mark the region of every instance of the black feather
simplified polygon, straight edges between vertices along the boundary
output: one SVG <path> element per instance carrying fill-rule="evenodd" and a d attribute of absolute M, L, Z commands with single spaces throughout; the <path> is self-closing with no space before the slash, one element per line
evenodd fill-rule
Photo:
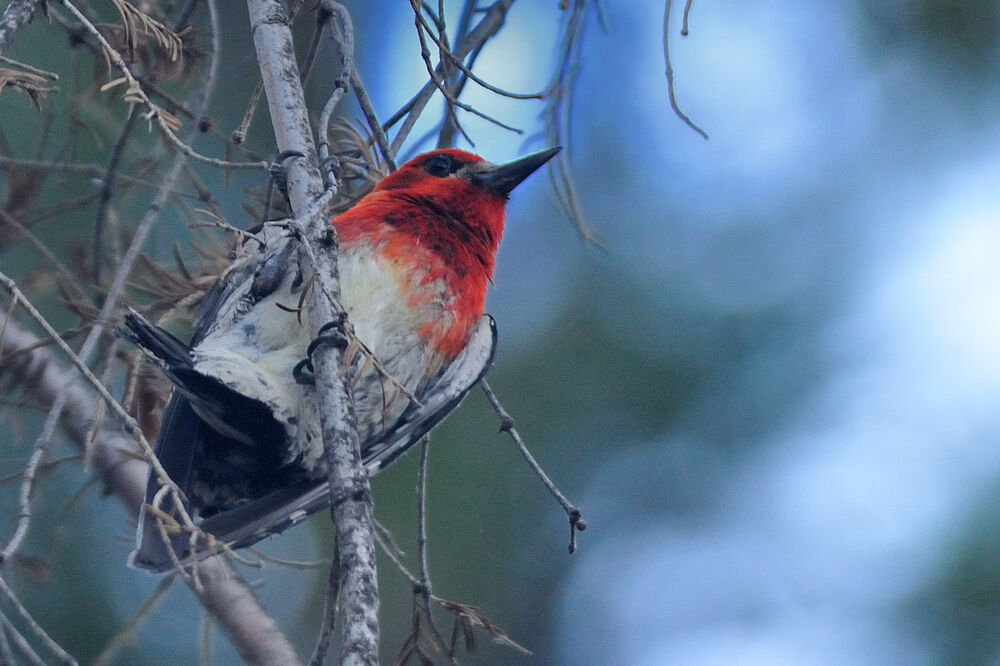
<path fill-rule="evenodd" d="M 135 313 L 128 314 L 120 334 L 134 342 L 160 366 L 176 387 L 165 411 L 154 451 L 169 476 L 179 487 L 200 529 L 233 548 L 245 547 L 304 520 L 310 514 L 329 504 L 326 479 L 288 459 L 288 431 L 265 403 L 242 394 L 213 377 L 198 372 L 191 350 L 209 335 L 224 313 L 250 307 L 272 293 L 289 277 L 293 284 L 298 275 L 288 275 L 288 266 L 298 267 L 291 257 L 292 242 L 261 254 L 257 260 L 236 264 L 221 277 L 206 296 L 195 319 L 191 346 Z M 463 352 L 420 390 L 419 404 L 410 404 L 401 417 L 360 444 L 368 473 L 375 474 L 400 456 L 455 408 L 489 368 L 496 345 L 496 331 L 492 318 L 484 317 Z M 158 527 L 155 512 L 141 512 L 137 548 L 130 562 L 135 566 L 154 571 L 169 570 L 173 562 Z M 211 554 L 201 542 L 192 554 L 188 534 L 170 536 L 170 546 L 181 562 Z M 145 501 L 151 504 L 161 485 L 151 473 Z"/>

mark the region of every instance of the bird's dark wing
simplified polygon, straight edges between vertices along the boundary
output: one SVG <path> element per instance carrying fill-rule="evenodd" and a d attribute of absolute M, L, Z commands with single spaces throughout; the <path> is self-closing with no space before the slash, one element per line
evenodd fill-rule
<path fill-rule="evenodd" d="M 392 430 L 377 442 L 362 442 L 364 462 L 370 476 L 381 470 L 407 450 L 457 407 L 490 367 L 495 351 L 497 338 L 495 321 L 487 314 L 481 320 L 469 342 L 460 355 L 422 392 L 420 406 L 412 405 Z M 270 535 L 281 532 L 300 522 L 329 503 L 329 485 L 323 481 L 280 490 L 224 514 L 219 514 L 204 521 L 201 527 L 234 548 L 248 546 Z"/>
<path fill-rule="evenodd" d="M 188 442 L 187 446 L 162 447 L 162 437 L 156 442 L 157 457 L 167 474 L 182 490 L 190 488 L 194 467 L 193 461 L 197 443 L 203 439 L 206 426 L 195 414 L 186 398 L 175 392 L 164 411 L 161 421 L 161 434 L 169 432 L 175 441 Z M 172 560 L 155 518 L 144 505 L 153 505 L 159 486 L 151 469 L 146 489 L 145 502 L 139 513 L 137 537 L 137 547 L 130 556 L 129 564 L 134 567 L 158 571 L 163 571 L 169 568 Z M 183 554 L 187 547 L 188 537 L 185 533 L 168 536 L 175 554 Z M 168 501 L 161 509 L 168 514 L 173 513 Z"/>
<path fill-rule="evenodd" d="M 191 348 L 206 336 L 222 312 L 238 311 L 269 295 L 284 279 L 293 245 L 287 242 L 270 252 L 262 252 L 232 265 L 216 282 L 206 295 L 195 318 L 192 345 L 186 344 L 165 330 L 152 324 L 136 313 L 129 313 L 119 334 L 137 344 L 146 356 L 155 362 L 175 385 L 175 390 L 163 414 L 160 431 L 154 449 L 164 469 L 184 494 L 189 511 L 192 503 L 208 513 L 231 505 L 226 498 L 260 497 L 273 487 L 293 486 L 298 482 L 293 472 L 282 468 L 279 443 L 287 434 L 265 405 L 231 389 L 221 382 L 194 370 Z M 160 572 L 169 568 L 172 562 L 154 516 L 144 507 L 140 513 L 136 550 L 129 561 L 135 566 Z M 188 548 L 188 535 L 176 535 L 171 538 L 174 553 L 183 559 Z M 151 470 L 147 483 L 146 504 L 152 504 L 161 485 Z M 215 497 L 203 496 L 207 485 Z"/>
<path fill-rule="evenodd" d="M 419 396 L 420 405 L 412 405 L 392 429 L 380 436 L 378 441 L 362 443 L 365 465 L 370 475 L 377 473 L 418 441 L 456 407 L 487 371 L 493 359 L 497 339 L 495 323 L 491 317 L 483 316 L 465 349 Z M 300 522 L 329 503 L 329 491 L 327 482 L 289 479 L 287 483 L 253 500 L 204 518 L 199 525 L 201 529 L 233 548 L 245 547 L 271 535 L 279 533 Z M 140 544 L 132 559 L 134 565 L 155 571 L 166 571 L 173 565 L 151 516 L 146 516 L 145 527 L 140 526 Z M 191 556 L 186 540 L 177 537 L 173 548 L 182 562 Z M 164 429 L 169 428 L 168 416 L 178 419 L 184 415 L 183 406 L 165 414 Z M 207 427 L 203 429 L 194 435 L 204 438 Z M 178 433 L 191 426 L 178 424 Z M 208 552 L 197 552 L 196 557 L 204 557 Z"/>
<path fill-rule="evenodd" d="M 158 364 L 174 385 L 177 393 L 186 398 L 193 412 L 217 432 L 252 449 L 263 441 L 283 441 L 286 431 L 273 417 L 267 406 L 232 389 L 218 379 L 203 374 L 195 370 L 190 347 L 165 330 L 153 324 L 134 311 L 126 315 L 122 335 L 137 345 L 145 355 Z M 158 443 L 158 455 L 167 455 L 174 446 L 189 447 L 190 441 L 185 437 L 174 437 L 172 431 L 161 427 Z"/>

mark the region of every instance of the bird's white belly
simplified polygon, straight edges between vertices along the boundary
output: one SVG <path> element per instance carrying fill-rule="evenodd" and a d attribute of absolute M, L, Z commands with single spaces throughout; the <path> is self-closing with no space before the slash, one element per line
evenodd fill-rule
<path fill-rule="evenodd" d="M 322 439 L 314 386 L 297 382 L 292 371 L 304 359 L 311 339 L 307 313 L 288 312 L 286 308 L 297 308 L 302 292 L 301 286 L 292 287 L 296 272 L 290 269 L 279 287 L 244 313 L 218 324 L 193 351 L 197 371 L 216 378 L 237 391 L 266 404 L 288 433 L 286 462 L 297 461 L 309 470 L 324 474 Z M 380 431 L 391 426 L 409 403 L 405 393 L 416 394 L 429 371 L 434 371 L 441 360 L 421 343 L 419 332 L 423 325 L 440 319 L 442 311 L 440 298 L 413 298 L 398 276 L 398 268 L 367 249 L 354 249 L 338 257 L 343 303 L 357 339 L 371 352 L 385 371 L 385 375 L 362 357 L 353 385 L 359 436 L 362 446 L 377 440 Z M 422 288 L 432 292 L 436 285 L 427 285 Z"/>

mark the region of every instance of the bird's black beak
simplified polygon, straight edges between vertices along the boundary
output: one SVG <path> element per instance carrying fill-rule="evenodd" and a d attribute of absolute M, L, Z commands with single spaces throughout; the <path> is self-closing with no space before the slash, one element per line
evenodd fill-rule
<path fill-rule="evenodd" d="M 555 147 L 532 154 L 511 162 L 500 165 L 496 165 L 475 173 L 471 177 L 471 181 L 478 186 L 486 190 L 505 197 L 519 184 L 553 157 L 560 151 L 562 147 Z"/>

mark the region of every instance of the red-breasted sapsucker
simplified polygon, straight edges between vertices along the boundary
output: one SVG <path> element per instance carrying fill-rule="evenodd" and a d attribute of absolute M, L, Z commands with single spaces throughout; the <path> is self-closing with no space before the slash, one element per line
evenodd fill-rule
<path fill-rule="evenodd" d="M 498 166 L 461 150 L 436 150 L 413 159 L 386 178 L 349 210 L 332 220 L 340 241 L 339 266 L 343 304 L 357 344 L 347 346 L 345 378 L 353 392 L 362 457 L 370 475 L 384 468 L 442 420 L 483 376 L 493 357 L 497 336 L 492 318 L 483 314 L 485 295 L 503 229 L 506 202 L 513 188 L 557 153 L 557 147 Z M 327 475 L 316 395 L 308 369 L 309 328 L 306 312 L 295 311 L 306 288 L 298 243 L 272 229 L 270 235 L 246 242 L 246 256 L 231 264 L 206 295 L 195 318 L 192 340 L 187 344 L 133 312 L 126 316 L 122 332 L 160 367 L 176 388 L 164 412 L 155 450 L 161 465 L 183 493 L 183 502 L 201 530 L 233 548 L 244 547 L 295 524 L 328 503 Z M 174 554 L 181 562 L 211 552 L 211 545 L 175 531 L 165 541 L 159 521 L 176 510 L 160 491 L 163 483 L 151 472 L 132 565 L 156 571 L 171 569 Z"/>

